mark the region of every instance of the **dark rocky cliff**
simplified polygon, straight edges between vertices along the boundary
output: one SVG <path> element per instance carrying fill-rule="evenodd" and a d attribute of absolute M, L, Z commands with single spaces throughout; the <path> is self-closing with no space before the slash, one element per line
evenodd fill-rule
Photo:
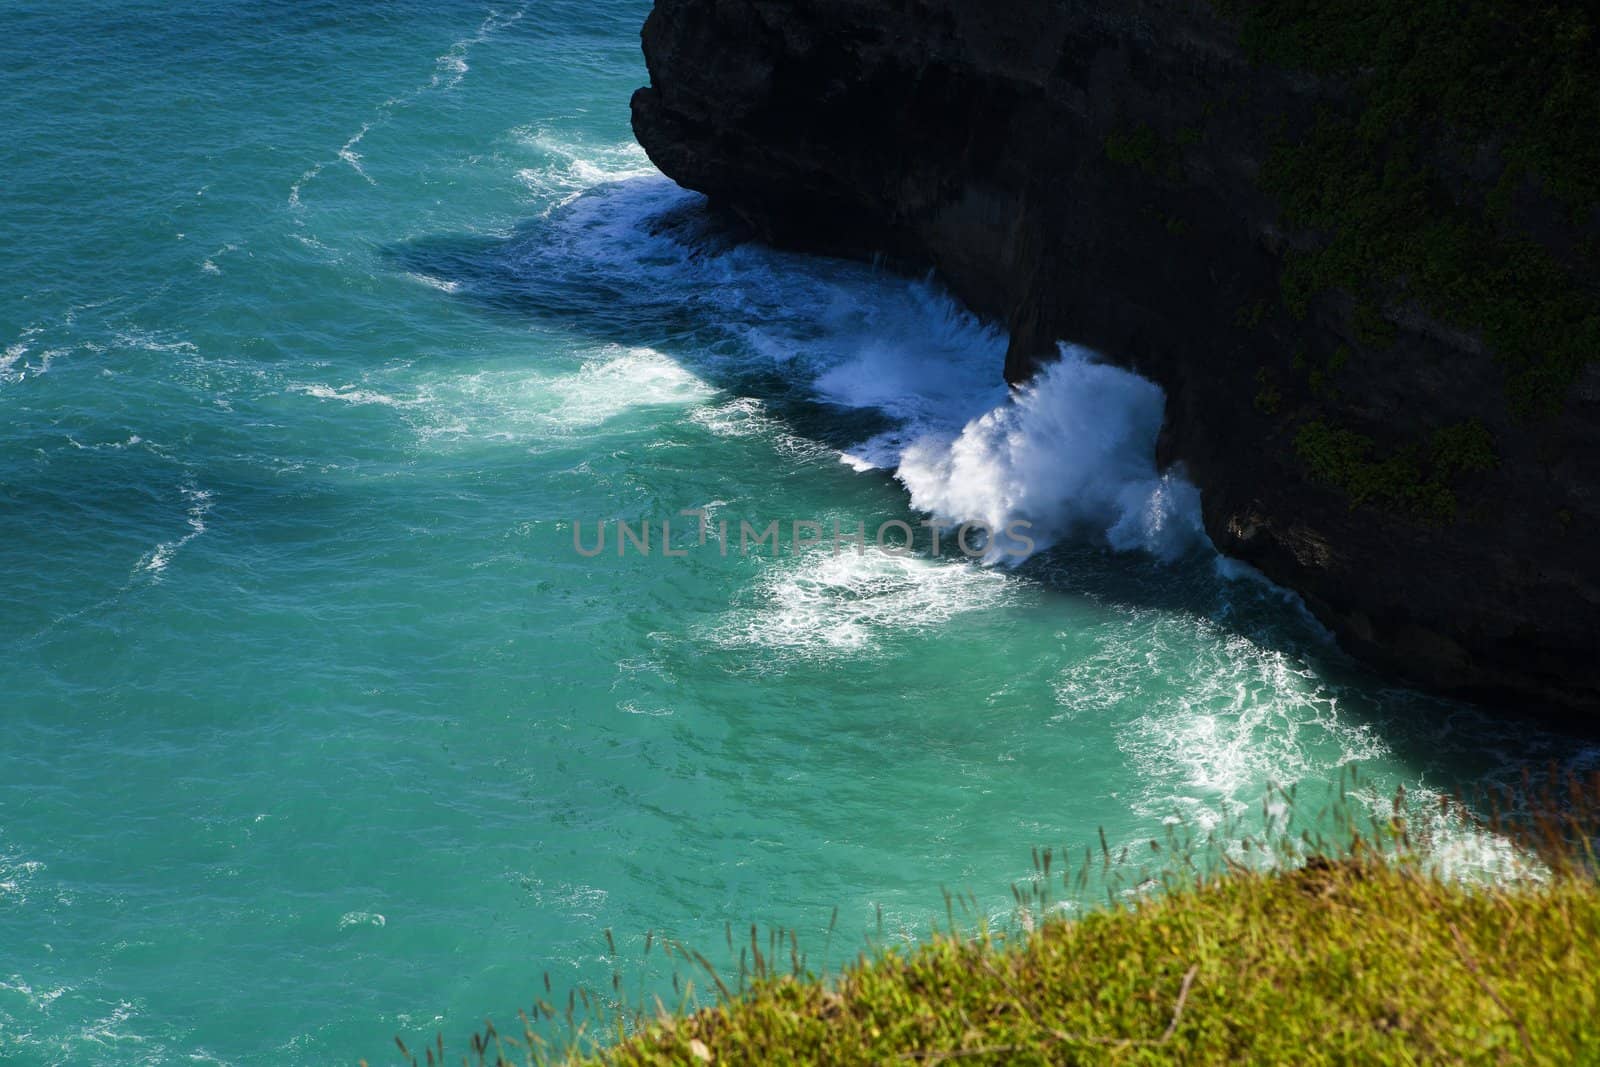
<path fill-rule="evenodd" d="M 1402 114 L 1410 140 L 1397 144 L 1391 130 L 1342 145 L 1334 134 L 1360 128 L 1371 74 L 1344 75 L 1326 54 L 1302 65 L 1283 61 L 1283 20 L 1258 22 L 1259 47 L 1248 49 L 1250 12 L 1225 16 L 1205 0 L 659 0 L 643 32 L 652 83 L 633 99 L 635 133 L 663 172 L 734 210 L 772 242 L 849 255 L 880 254 L 934 268 L 973 308 L 1007 322 L 1013 339 L 1004 374 L 1024 379 L 1060 338 L 1086 344 L 1162 384 L 1170 398 L 1162 460 L 1182 463 L 1203 492 L 1206 525 L 1217 546 L 1300 593 L 1351 652 L 1439 690 L 1586 713 L 1600 706 L 1600 390 L 1596 213 L 1577 191 L 1506 161 L 1534 157 L 1483 114 L 1465 132 L 1433 104 Z M 1494 302 L 1518 285 L 1540 291 L 1531 303 Z"/>

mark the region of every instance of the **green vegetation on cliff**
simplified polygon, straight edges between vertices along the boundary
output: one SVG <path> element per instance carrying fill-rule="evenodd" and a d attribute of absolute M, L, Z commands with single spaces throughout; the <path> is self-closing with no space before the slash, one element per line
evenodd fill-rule
<path fill-rule="evenodd" d="M 1337 289 L 1356 300 L 1351 324 L 1360 343 L 1377 351 L 1390 347 L 1398 319 L 1422 317 L 1479 342 L 1504 368 L 1510 411 L 1526 420 L 1559 412 L 1578 373 L 1600 355 L 1600 26 L 1595 7 L 1575 0 L 1357 0 L 1335 5 L 1303 0 L 1216 0 L 1219 10 L 1238 19 L 1246 49 L 1260 62 L 1337 79 L 1346 88 L 1344 101 L 1324 107 L 1309 128 L 1281 128 L 1261 179 L 1292 228 L 1320 237 L 1314 248 L 1288 254 L 1281 281 L 1289 314 L 1303 317 L 1318 294 Z M 1447 521 L 1457 512 L 1451 472 L 1425 462 L 1434 445 L 1424 442 L 1385 455 L 1370 438 L 1315 418 L 1296 435 L 1296 449 L 1315 477 L 1360 503 L 1381 505 L 1426 521 Z"/>
<path fill-rule="evenodd" d="M 1451 483 L 1459 474 L 1488 471 L 1497 463 L 1490 435 L 1481 423 L 1470 419 L 1435 431 L 1424 447 L 1404 447 L 1378 459 L 1376 444 L 1368 437 L 1316 420 L 1302 425 L 1296 437 L 1296 449 L 1315 477 L 1343 492 L 1353 507 L 1373 503 L 1429 522 L 1444 523 L 1457 518 L 1458 502 Z"/>
<path fill-rule="evenodd" d="M 1469 889 L 1391 862 L 1317 863 L 1289 874 L 1235 874 L 1198 889 L 1071 921 L 1049 923 L 1022 939 L 940 937 L 919 948 L 863 961 L 830 985 L 784 976 L 761 981 L 746 997 L 686 1018 L 657 1021 L 595 1062 L 636 1065 L 728 1064 L 1041 1063 L 1579 1062 L 1600 1050 L 1600 895 L 1592 883 L 1567 880 L 1509 890 Z"/>
<path fill-rule="evenodd" d="M 751 936 L 740 951 L 741 977 L 724 981 L 705 957 L 670 942 L 656 942 L 717 994 L 715 1005 L 696 1010 L 686 985 L 684 1010 L 625 1014 L 614 1001 L 590 991 L 566 1000 L 567 1046 L 547 1043 L 560 1010 L 539 1000 L 515 1038 L 492 1029 L 474 1038 L 468 1063 L 677 1064 L 1088 1063 L 1570 1063 L 1600 1060 L 1600 893 L 1591 841 L 1600 782 L 1575 784 L 1553 803 L 1549 790 L 1534 807 L 1552 812 L 1499 840 L 1521 859 L 1498 885 L 1443 875 L 1401 818 L 1373 819 L 1360 835 L 1348 825 L 1337 847 L 1287 822 L 1240 853 L 1180 840 L 1176 830 L 1145 853 L 1165 874 L 1106 881 L 1108 904 L 1076 916 L 1052 904 L 1051 885 L 1081 888 L 1128 866 L 1104 847 L 1064 872 L 1036 855 L 1034 882 L 1016 892 L 1019 921 L 1005 934 L 960 919 L 949 897 L 949 925 L 916 946 L 872 950 L 832 979 L 812 975 L 794 935 Z M 597 1029 L 572 1022 L 580 997 Z M 442 1042 L 426 1052 L 426 1063 L 445 1062 Z M 1446 805 L 1444 821 L 1471 817 Z"/>
<path fill-rule="evenodd" d="M 1507 368 L 1513 403 L 1526 412 L 1554 410 L 1583 365 L 1600 357 L 1600 306 L 1594 286 L 1600 267 L 1600 246 L 1594 239 L 1600 195 L 1600 29 L 1593 5 L 1566 0 L 1357 0 L 1336 6 L 1301 0 L 1221 0 L 1219 7 L 1242 18 L 1243 41 L 1255 57 L 1279 66 L 1348 79 L 1350 106 L 1326 108 L 1313 128 L 1285 139 L 1276 147 L 1262 180 L 1279 197 L 1288 223 L 1326 236 L 1319 250 L 1291 258 L 1283 283 L 1290 311 L 1301 311 L 1315 292 L 1339 287 L 1365 302 L 1368 312 L 1413 303 L 1452 326 L 1478 335 Z M 1383 315 L 1360 315 L 1372 342 L 1384 340 Z"/>

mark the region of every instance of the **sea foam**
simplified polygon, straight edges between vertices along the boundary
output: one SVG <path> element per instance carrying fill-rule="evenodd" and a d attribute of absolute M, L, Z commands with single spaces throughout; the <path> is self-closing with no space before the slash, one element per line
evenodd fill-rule
<path fill-rule="evenodd" d="M 163 573 L 177 553 L 207 531 L 206 520 L 213 506 L 213 495 L 210 491 L 187 484 L 179 489 L 187 505 L 186 512 L 187 532 L 177 539 L 161 543 L 139 560 L 137 570 L 147 573 L 157 582 L 161 581 Z"/>
<path fill-rule="evenodd" d="M 995 608 L 1014 592 L 1013 579 L 1003 573 L 946 561 L 869 550 L 834 554 L 820 552 L 775 562 L 766 568 L 748 593 L 750 604 L 736 607 L 709 636 L 713 643 L 724 648 L 762 647 L 789 654 L 771 662 L 778 669 L 790 659 L 836 661 L 845 657 L 874 655 L 891 636 L 909 630 L 936 632 L 958 615 Z"/>
<path fill-rule="evenodd" d="M 1003 404 L 967 424 L 956 434 L 929 433 L 915 440 L 902 455 L 897 472 L 916 508 L 955 523 L 981 523 L 996 532 L 989 558 L 1016 558 L 1027 545 L 1005 535 L 1017 523 L 1026 523 L 1027 537 L 1039 549 L 1076 533 L 1102 537 L 1114 550 L 1142 549 L 1169 561 L 1205 543 L 1197 490 L 1179 475 L 1158 473 L 1154 464 L 1155 444 L 1163 419 L 1164 395 L 1158 387 L 1132 373 L 1097 361 L 1084 349 L 1063 344 L 1060 357 Z"/>
<path fill-rule="evenodd" d="M 1154 452 L 1166 402 L 1161 388 L 1074 345 L 1061 345 L 1060 358 L 1022 388 L 1008 391 L 1000 376 L 1008 339 L 1003 331 L 967 311 L 932 279 L 904 279 L 860 265 L 796 257 L 751 244 L 714 240 L 692 220 L 702 200 L 639 168 L 649 165 L 632 152 L 557 151 L 542 138 L 534 138 L 573 185 L 594 180 L 586 161 L 616 179 L 573 196 L 559 180 L 540 189 L 556 202 L 544 240 L 530 253 L 524 269 L 541 269 L 553 249 L 562 255 L 560 269 L 610 278 L 645 300 L 694 310 L 738 342 L 731 362 L 805 386 L 818 401 L 845 408 L 872 409 L 888 417 L 889 427 L 839 452 L 840 460 L 861 471 L 888 469 L 906 486 L 914 508 L 954 524 L 983 523 L 996 532 L 987 559 L 1014 562 L 1061 541 L 1088 536 L 1118 551 L 1143 550 L 1165 561 L 1210 548 L 1201 523 L 1198 491 L 1179 473 L 1158 471 Z M 1003 533 L 1022 522 L 1032 545 Z"/>

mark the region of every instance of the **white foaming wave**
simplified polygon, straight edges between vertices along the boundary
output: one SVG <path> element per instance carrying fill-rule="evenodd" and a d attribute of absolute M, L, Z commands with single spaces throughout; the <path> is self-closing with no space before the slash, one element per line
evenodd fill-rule
<path fill-rule="evenodd" d="M 842 407 L 882 410 L 899 426 L 849 449 L 839 457 L 859 470 L 895 467 L 908 444 L 923 432 L 957 426 L 1005 401 L 1007 391 L 999 375 L 1007 343 L 1003 333 L 972 315 L 929 279 L 912 280 L 886 275 L 862 265 L 792 256 L 751 243 L 706 248 L 681 239 L 675 228 L 705 198 L 680 188 L 656 171 L 636 143 L 603 148 L 563 145 L 537 130 L 526 133 L 524 141 L 561 158 L 557 166 L 521 174 L 532 189 L 555 198 L 547 216 L 560 209 L 558 224 L 530 254 L 529 273 L 540 272 L 557 252 L 562 265 L 577 263 L 654 299 L 700 308 L 735 340 L 741 352 L 732 358 L 749 366 L 765 364 L 810 385 L 817 398 Z"/>
<path fill-rule="evenodd" d="M 66 986 L 58 986 L 46 989 L 36 989 L 20 975 L 13 974 L 6 978 L 0 978 L 0 992 L 12 993 L 22 997 L 31 1011 L 41 1013 L 47 1011 L 51 1005 L 71 988 Z"/>
<path fill-rule="evenodd" d="M 472 48 L 487 41 L 495 34 L 522 19 L 525 12 L 525 6 L 507 15 L 491 10 L 473 35 L 454 42 L 446 52 L 436 58 L 434 72 L 426 88 L 447 90 L 455 88 L 470 70 L 467 60 Z M 404 99 L 391 102 L 396 104 L 403 103 Z"/>
<path fill-rule="evenodd" d="M 1540 878 L 1543 869 L 1536 858 L 1442 801 L 1446 794 L 1417 781 L 1374 724 L 1341 713 L 1339 693 L 1295 655 L 1263 647 L 1210 621 L 1169 616 L 1147 609 L 1133 614 L 1103 638 L 1094 652 L 1064 668 L 1055 685 L 1064 710 L 1057 721 L 1070 721 L 1087 712 L 1099 716 L 1130 715 L 1117 730 L 1117 742 L 1141 783 L 1131 808 L 1146 820 L 1178 820 L 1200 831 L 1213 830 L 1256 810 L 1271 790 L 1339 776 L 1341 767 L 1362 766 L 1367 784 L 1346 794 L 1353 807 L 1345 816 L 1359 822 L 1362 810 L 1384 821 L 1393 815 L 1395 777 L 1407 784 L 1405 811 L 1413 842 L 1443 875 L 1454 878 Z M 1301 800 L 1299 817 L 1317 817 L 1319 801 Z M 1289 813 L 1285 802 L 1273 800 L 1270 811 L 1279 819 Z"/>
<path fill-rule="evenodd" d="M 610 345 L 595 351 L 574 373 L 559 375 L 526 370 L 487 370 L 465 375 L 433 377 L 408 384 L 409 393 L 366 382 L 338 385 L 300 382 L 288 384 L 287 391 L 323 401 L 391 409 L 412 427 L 421 441 L 443 445 L 453 441 L 506 441 L 552 440 L 595 428 L 638 408 L 698 406 L 717 395 L 714 389 L 680 364 L 653 349 Z"/>
<path fill-rule="evenodd" d="M 452 52 L 436 57 L 435 72 L 429 83 L 430 88 L 454 88 L 470 70 L 464 52 Z"/>
<path fill-rule="evenodd" d="M 606 175 L 600 184 L 577 190 L 583 194 L 566 203 L 555 222 L 527 252 L 526 270 L 540 274 L 554 263 L 580 267 L 593 275 L 625 283 L 645 301 L 698 308 L 742 347 L 739 358 L 792 367 L 808 380 L 852 355 L 852 342 L 868 343 L 915 320 L 921 283 L 876 275 L 866 266 L 792 256 L 750 243 L 721 246 L 681 238 L 683 228 L 695 229 L 694 210 L 705 203 L 704 196 L 680 188 L 649 165 L 636 146 L 616 146 L 617 157 L 608 163 L 606 149 L 575 150 Z M 918 342 L 926 341 L 927 331 L 918 331 Z"/>
<path fill-rule="evenodd" d="M 525 6 L 507 15 L 492 10 L 483 20 L 474 34 L 457 40 L 442 54 L 435 58 L 433 70 L 427 82 L 409 91 L 385 100 L 374 109 L 375 117 L 365 122 L 338 149 L 333 160 L 319 161 L 307 168 L 291 186 L 288 197 L 288 207 L 297 212 L 303 207 L 302 196 L 304 188 L 319 177 L 331 162 L 343 161 L 372 186 L 379 183 L 364 170 L 362 156 L 354 150 L 373 128 L 387 123 L 397 110 L 408 107 L 430 92 L 455 90 L 470 70 L 468 58 L 472 48 L 487 41 L 500 31 L 524 18 Z"/>
<path fill-rule="evenodd" d="M 156 353 L 196 355 L 199 350 L 195 344 L 186 340 L 168 340 L 162 331 L 148 331 L 140 329 L 118 331 L 116 338 L 119 344 L 128 347 Z"/>
<path fill-rule="evenodd" d="M 339 930 L 344 930 L 353 926 L 367 926 L 381 928 L 386 926 L 387 919 L 382 913 L 353 911 L 341 915 L 337 925 Z"/>
<path fill-rule="evenodd" d="M 12 369 L 28 351 L 26 343 L 19 341 L 0 351 L 0 382 L 8 382 L 20 380 L 23 374 Z"/>
<path fill-rule="evenodd" d="M 1166 561 L 1209 546 L 1200 517 L 1199 492 L 1178 474 L 1158 472 L 1153 458 L 1166 400 L 1160 388 L 1133 373 L 1099 362 L 1083 349 L 1063 344 L 1060 360 L 1010 395 L 1000 377 L 1007 341 L 1005 334 L 966 311 L 935 284 L 887 277 L 855 265 L 803 261 L 747 243 L 718 251 L 692 248 L 661 223 L 699 200 L 658 177 L 623 181 L 570 201 L 553 236 L 563 252 L 651 293 L 677 295 L 685 305 L 705 307 L 742 344 L 744 360 L 767 364 L 809 384 L 817 398 L 840 406 L 881 410 L 897 425 L 841 452 L 840 459 L 858 470 L 895 469 L 917 508 L 951 522 L 983 522 L 996 532 L 988 561 L 1021 561 L 1026 545 L 1002 535 L 1014 522 L 1030 522 L 1034 551 L 1069 537 L 1092 535 L 1119 551 L 1145 550 Z"/>
<path fill-rule="evenodd" d="M 815 374 L 811 387 L 820 400 L 843 407 L 879 410 L 895 420 L 896 426 L 844 451 L 839 458 L 858 472 L 897 468 L 910 445 L 923 436 L 957 427 L 1004 402 L 1008 392 L 999 375 L 1008 341 L 1003 332 L 968 312 L 929 279 L 893 284 L 880 284 L 868 299 L 846 299 L 836 293 L 822 311 L 823 344 L 804 340 L 799 346 L 803 367 Z M 746 337 L 757 350 L 792 355 L 770 328 L 758 327 Z"/>
<path fill-rule="evenodd" d="M 153 581 L 160 582 L 164 572 L 174 557 L 185 547 L 207 531 L 206 519 L 212 509 L 213 495 L 210 491 L 192 486 L 184 486 L 179 488 L 187 504 L 186 517 L 188 532 L 176 540 L 163 543 L 141 558 L 135 570 L 150 574 Z"/>
<path fill-rule="evenodd" d="M 598 917 L 610 896 L 609 890 L 588 885 L 564 882 L 550 885 L 534 874 L 507 871 L 506 876 L 520 886 L 538 908 L 559 911 L 571 917 L 593 921 Z"/>
<path fill-rule="evenodd" d="M 494 440 L 512 442 L 559 439 L 593 429 L 639 408 L 696 406 L 715 396 L 715 390 L 681 365 L 653 349 L 610 345 L 595 352 L 575 373 L 560 376 L 522 371 L 487 371 L 424 383 L 413 400 L 361 398 L 355 393 L 337 394 L 338 398 L 358 403 L 360 399 L 413 409 L 418 435 L 427 442 Z"/>
<path fill-rule="evenodd" d="M 764 571 L 748 595 L 754 606 L 736 609 L 707 636 L 720 648 L 772 648 L 800 658 L 834 659 L 842 655 L 872 654 L 890 634 L 937 629 L 961 614 L 995 608 L 1011 595 L 1014 586 L 1009 576 L 960 562 L 892 554 L 873 548 L 859 554 L 850 548 L 836 555 L 824 547 L 790 560 L 775 561 Z"/>
<path fill-rule="evenodd" d="M 226 255 L 238 250 L 239 246 L 234 243 L 225 243 L 202 262 L 201 267 L 202 272 L 209 274 L 221 274 L 221 269 L 216 261 Z"/>
<path fill-rule="evenodd" d="M 11 903 L 26 903 L 28 890 L 35 877 L 45 869 L 44 864 L 39 861 L 22 858 L 14 854 L 0 853 L 0 901 Z"/>
<path fill-rule="evenodd" d="M 16 1051 L 27 1062 L 60 1064 L 107 1063 L 157 1065 L 179 1062 L 222 1064 L 227 1062 L 202 1048 L 176 1049 L 152 1034 L 139 1032 L 144 1019 L 141 1002 L 119 999 L 108 1013 L 98 997 L 83 998 L 75 988 L 67 987 L 38 991 L 18 979 L 11 982 L 0 980 L 0 993 L 12 991 L 30 999 L 28 1005 L 35 1018 L 15 1021 L 2 1009 L 0 1015 L 0 1048 Z M 71 1016 L 85 1007 L 92 1007 L 93 1014 Z M 36 1027 L 30 1024 L 48 1019 L 50 1024 Z M 72 1022 L 62 1018 L 64 1007 Z"/>
<path fill-rule="evenodd" d="M 689 413 L 689 420 L 716 436 L 727 438 L 758 438 L 768 442 L 780 455 L 797 460 L 814 460 L 826 458 L 832 450 L 792 432 L 785 423 L 769 414 L 766 406 L 761 400 L 750 397 L 735 397 L 725 402 L 701 404 Z"/>
<path fill-rule="evenodd" d="M 378 119 L 362 123 L 359 129 L 345 141 L 335 153 L 336 159 L 347 164 L 369 184 L 376 186 L 377 182 L 367 173 L 362 165 L 362 156 L 354 150 L 375 124 L 387 121 L 390 110 L 396 101 L 390 101 L 380 108 L 381 115 Z M 302 206 L 302 190 L 324 172 L 330 161 L 318 161 L 304 171 L 291 186 L 288 199 L 289 207 L 298 211 Z"/>
<path fill-rule="evenodd" d="M 1450 794 L 1408 782 L 1402 806 L 1397 807 L 1395 793 L 1369 785 L 1346 793 L 1349 803 L 1363 807 L 1372 817 L 1384 823 L 1395 817 L 1404 818 L 1411 843 L 1432 869 L 1447 879 L 1488 880 L 1501 884 L 1511 880 L 1540 882 L 1549 877 L 1549 869 L 1536 855 L 1518 847 L 1506 834 L 1497 833 L 1460 809 Z"/>
<path fill-rule="evenodd" d="M 292 210 L 298 211 L 302 206 L 302 190 L 319 176 L 327 165 L 321 161 L 307 168 L 291 186 L 288 194 L 287 203 Z"/>
<path fill-rule="evenodd" d="M 569 205 L 586 193 L 604 184 L 657 176 L 658 172 L 641 146 L 634 143 L 605 146 L 581 146 L 558 140 L 541 128 L 515 131 L 518 139 L 524 144 L 554 158 L 544 166 L 524 168 L 517 172 L 517 178 L 535 197 L 551 201 L 542 214 L 547 216 L 556 210 Z"/>
<path fill-rule="evenodd" d="M 146 1038 L 127 1029 L 125 1025 L 140 1014 L 134 1002 L 120 1001 L 117 1007 L 109 1014 L 83 1027 L 79 1036 L 81 1040 L 100 1045 L 113 1045 L 124 1042 L 142 1044 Z"/>
<path fill-rule="evenodd" d="M 440 278 L 430 275 L 414 272 L 407 272 L 406 277 L 426 286 L 451 294 L 458 292 L 461 287 L 459 282 Z"/>
<path fill-rule="evenodd" d="M 1008 393 L 1000 377 L 1007 345 L 1006 334 L 966 311 L 930 280 L 887 287 L 874 301 L 835 301 L 824 321 L 827 345 L 847 355 L 818 374 L 812 386 L 820 398 L 845 407 L 874 408 L 905 421 L 911 433 L 958 426 L 1004 402 Z"/>
<path fill-rule="evenodd" d="M 519 250 L 521 261 L 517 266 L 535 280 L 552 270 L 586 272 L 626 287 L 646 300 L 670 297 L 690 307 L 705 302 L 707 281 L 692 249 L 671 235 L 653 232 L 659 221 L 682 209 L 705 202 L 703 196 L 682 189 L 659 173 L 646 177 L 602 182 L 599 186 L 562 194 L 560 216 L 538 242 Z"/>
<path fill-rule="evenodd" d="M 69 349 L 58 347 L 45 348 L 37 353 L 37 360 L 23 361 L 25 357 L 35 350 L 37 340 L 44 331 L 43 326 L 33 326 L 21 331 L 17 340 L 0 351 L 0 383 L 16 383 L 31 377 L 36 378 L 47 374 L 54 360 L 69 353 Z"/>
<path fill-rule="evenodd" d="M 890 447 L 885 444 L 881 444 L 881 438 L 875 438 L 865 446 L 858 449 L 862 455 L 846 451 L 839 454 L 839 461 L 857 473 L 865 473 L 879 469 L 880 464 L 874 459 L 867 456 L 874 454 L 876 447 Z"/>
<path fill-rule="evenodd" d="M 1219 554 L 1214 558 L 1214 572 L 1225 581 L 1252 587 L 1280 600 L 1295 610 L 1303 625 L 1323 643 L 1331 646 L 1337 643 L 1336 635 L 1319 620 L 1306 604 L 1302 596 L 1275 583 L 1258 569 L 1242 561 Z M 1223 614 L 1232 614 L 1232 603 L 1223 605 Z"/>
<path fill-rule="evenodd" d="M 680 364 L 654 349 L 609 346 L 600 356 L 585 363 L 577 375 L 561 382 L 562 403 L 550 416 L 551 420 L 566 429 L 582 429 L 599 425 L 629 410 L 650 406 L 682 406 L 704 402 L 715 395 L 715 390 Z"/>
<path fill-rule="evenodd" d="M 690 420 L 719 437 L 767 437 L 782 433 L 781 423 L 769 415 L 765 404 L 757 398 L 737 397 L 724 403 L 699 407 L 690 414 Z"/>
<path fill-rule="evenodd" d="M 337 154 L 339 159 L 347 164 L 368 183 L 375 186 L 377 182 L 368 174 L 362 165 L 362 155 L 355 150 L 357 145 L 362 141 L 371 128 L 371 122 L 362 124 L 359 130 L 342 145 Z"/>
<path fill-rule="evenodd" d="M 1242 635 L 1228 634 L 1210 622 L 1139 611 L 1129 624 L 1107 634 L 1094 653 L 1065 668 L 1055 688 L 1069 718 L 1083 713 L 1137 712 L 1118 729 L 1118 744 L 1144 784 L 1134 808 L 1143 816 L 1160 819 L 1177 813 L 1204 830 L 1256 803 L 1271 784 L 1287 785 L 1336 766 L 1380 760 L 1390 755 L 1389 747 L 1370 725 L 1340 717 L 1337 697 L 1310 668 L 1289 654 L 1261 647 Z"/>
<path fill-rule="evenodd" d="M 54 360 L 69 353 L 70 349 L 60 348 L 44 350 L 40 355 L 40 360 L 38 364 L 29 366 L 28 371 L 33 377 L 38 377 L 48 373 Z"/>
<path fill-rule="evenodd" d="M 1207 543 L 1200 518 L 1198 492 L 1180 476 L 1159 473 L 1154 466 L 1155 441 L 1163 418 L 1164 396 L 1158 387 L 1133 373 L 1095 361 L 1085 350 L 1063 344 L 1060 359 L 1015 392 L 1007 403 L 972 421 L 956 435 L 930 433 L 913 442 L 901 458 L 897 476 L 908 489 L 915 507 L 952 522 L 982 523 L 995 532 L 990 561 L 1018 560 L 1026 546 L 1004 534 L 1017 522 L 1029 523 L 1027 536 L 1042 548 L 1072 534 L 1095 533 L 1117 550 L 1144 549 L 1167 561 Z"/>
<path fill-rule="evenodd" d="M 69 435 L 65 439 L 74 448 L 81 451 L 98 451 L 105 450 L 122 451 L 133 448 L 146 443 L 139 434 L 133 433 L 125 440 L 85 445 Z M 153 446 L 152 450 L 160 451 Z"/>
<path fill-rule="evenodd" d="M 398 408 L 412 407 L 420 403 L 419 399 L 403 400 L 378 391 L 351 386 L 334 387 L 323 384 L 309 384 L 293 383 L 288 386 L 289 391 L 325 400 L 335 400 L 354 405 L 376 405 Z"/>

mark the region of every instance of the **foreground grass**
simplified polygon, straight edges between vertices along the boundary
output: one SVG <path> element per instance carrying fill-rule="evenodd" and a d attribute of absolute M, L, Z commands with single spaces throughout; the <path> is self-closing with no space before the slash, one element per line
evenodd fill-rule
<path fill-rule="evenodd" d="M 784 976 L 759 982 L 748 996 L 681 1019 L 663 1017 L 593 1061 L 619 1064 L 985 1062 L 1022 1063 L 1313 1062 L 1600 1062 L 1600 889 L 1589 879 L 1567 878 L 1502 890 L 1445 883 L 1404 862 L 1349 860 L 1275 874 L 1236 873 L 1202 887 L 1075 920 L 1048 923 L 1017 941 L 942 937 L 915 950 L 862 961 L 828 985 Z"/>
<path fill-rule="evenodd" d="M 789 975 L 761 978 L 744 994 L 682 1018 L 662 1013 L 601 1053 L 549 1056 L 530 1033 L 523 1041 L 492 1032 L 474 1041 L 474 1063 L 555 1062 L 631 1065 L 944 1063 L 1569 1063 L 1600 1062 L 1600 887 L 1590 878 L 1559 876 L 1545 883 L 1496 888 L 1442 881 L 1413 864 L 1391 859 L 1351 859 L 1272 874 L 1237 872 L 1196 888 L 1067 921 L 1053 921 L 1013 938 L 940 936 L 916 948 L 863 958 L 830 982 Z"/>
<path fill-rule="evenodd" d="M 1592 846 L 1600 823 L 1599 778 L 1518 805 L 1533 816 L 1495 827 L 1531 864 L 1496 884 L 1444 876 L 1400 817 L 1334 843 L 1286 832 L 1275 838 L 1274 863 L 1249 869 L 1229 859 L 1201 868 L 1193 860 L 1212 853 L 1170 836 L 1164 876 L 1108 893 L 1108 905 L 1071 919 L 1050 903 L 1050 854 L 1035 857 L 1035 888 L 1017 892 L 1019 920 L 1011 931 L 964 930 L 950 907 L 949 926 L 916 946 L 872 950 L 831 978 L 812 975 L 793 935 L 774 934 L 762 948 L 753 929 L 732 990 L 704 956 L 669 941 L 656 944 L 717 994 L 715 1005 L 696 1009 L 691 986 L 679 1012 L 631 1012 L 617 1000 L 576 990 L 563 1013 L 540 999 L 516 1038 L 490 1028 L 474 1038 L 465 1062 L 648 1065 L 962 1063 L 1600 1063 L 1600 869 Z M 424 1054 L 429 1065 L 448 1063 L 442 1038 Z M 1065 871 L 1060 883 L 1082 887 L 1094 866 L 1088 856 L 1076 881 Z M 1114 872 L 1112 854 L 1102 841 L 1104 872 Z M 566 1039 L 550 1044 L 564 1016 Z M 589 1023 L 574 1021 L 580 1000 Z"/>

